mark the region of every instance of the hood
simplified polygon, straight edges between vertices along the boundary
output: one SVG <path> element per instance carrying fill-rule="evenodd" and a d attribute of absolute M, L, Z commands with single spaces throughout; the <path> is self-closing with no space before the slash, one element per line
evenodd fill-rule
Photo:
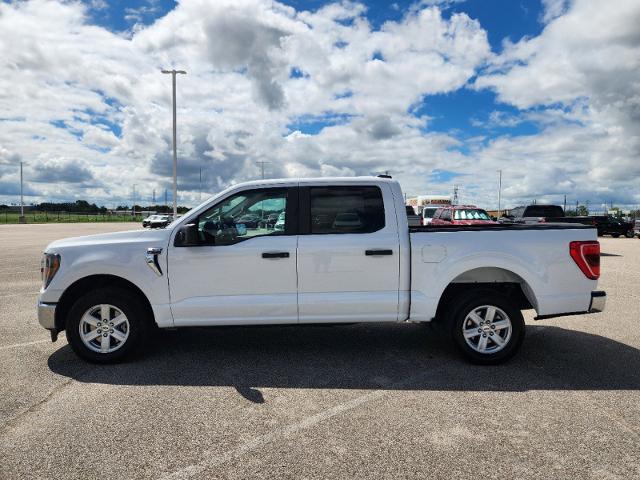
<path fill-rule="evenodd" d="M 45 252 L 72 247 L 76 247 L 106 245 L 114 245 L 128 243 L 162 242 L 166 243 L 172 231 L 164 228 L 160 230 L 136 230 L 99 234 L 61 239 L 53 242 L 46 247 Z"/>

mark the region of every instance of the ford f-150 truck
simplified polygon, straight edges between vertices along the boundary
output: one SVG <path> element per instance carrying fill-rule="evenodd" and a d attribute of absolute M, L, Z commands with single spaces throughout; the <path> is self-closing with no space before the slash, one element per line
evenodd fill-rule
<path fill-rule="evenodd" d="M 604 310 L 605 293 L 597 290 L 600 253 L 595 229 L 580 225 L 533 225 L 511 224 L 409 227 L 400 184 L 383 177 L 254 181 L 236 185 L 215 196 L 163 229 L 121 232 L 58 240 L 46 247 L 42 262 L 43 285 L 38 300 L 39 323 L 51 332 L 53 341 L 63 329 L 74 352 L 88 361 L 106 363 L 118 361 L 138 350 L 151 329 L 198 326 L 380 322 L 443 322 L 456 345 L 473 363 L 496 364 L 515 354 L 524 339 L 525 325 L 521 310 L 534 308 L 538 319 Z M 235 228 L 249 214 L 262 218 L 277 215 L 283 219 L 281 229 L 258 224 L 253 228 Z"/>

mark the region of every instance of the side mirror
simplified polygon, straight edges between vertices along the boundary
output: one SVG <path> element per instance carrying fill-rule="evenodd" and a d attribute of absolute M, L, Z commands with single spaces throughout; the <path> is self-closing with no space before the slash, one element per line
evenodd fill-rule
<path fill-rule="evenodd" d="M 180 247 L 195 246 L 200 244 L 198 232 L 198 228 L 197 224 L 188 224 L 181 226 L 175 237 L 174 246 Z"/>

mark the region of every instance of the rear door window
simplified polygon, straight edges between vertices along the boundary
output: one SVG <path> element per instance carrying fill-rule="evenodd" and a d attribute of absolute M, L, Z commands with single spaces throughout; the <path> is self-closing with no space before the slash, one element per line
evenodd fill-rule
<path fill-rule="evenodd" d="M 372 233 L 385 227 L 385 214 L 382 193 L 378 187 L 372 186 L 335 186 L 333 187 L 310 187 L 310 213 L 311 217 L 310 228 L 310 234 L 363 233 Z"/>

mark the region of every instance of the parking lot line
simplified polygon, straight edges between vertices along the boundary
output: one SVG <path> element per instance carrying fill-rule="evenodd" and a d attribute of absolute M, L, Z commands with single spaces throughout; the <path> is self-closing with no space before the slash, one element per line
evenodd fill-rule
<path fill-rule="evenodd" d="M 433 371 L 419 373 L 402 381 L 385 386 L 383 390 L 376 390 L 359 396 L 318 413 L 304 418 L 300 421 L 274 430 L 259 436 L 240 445 L 235 448 L 219 454 L 214 454 L 210 451 L 204 453 L 203 456 L 213 455 L 197 464 L 187 466 L 181 469 L 160 477 L 161 480 L 177 480 L 199 476 L 208 470 L 240 457 L 246 453 L 267 445 L 280 439 L 285 439 L 341 414 L 355 409 L 369 402 L 380 399 L 390 391 L 406 387 L 419 380 L 429 374 L 433 374 Z"/>
<path fill-rule="evenodd" d="M 0 346 L 0 350 L 4 350 L 13 348 L 17 348 L 27 346 L 43 343 L 52 341 L 48 339 L 44 340 L 41 340 L 29 342 L 15 344 L 3 346 Z"/>

